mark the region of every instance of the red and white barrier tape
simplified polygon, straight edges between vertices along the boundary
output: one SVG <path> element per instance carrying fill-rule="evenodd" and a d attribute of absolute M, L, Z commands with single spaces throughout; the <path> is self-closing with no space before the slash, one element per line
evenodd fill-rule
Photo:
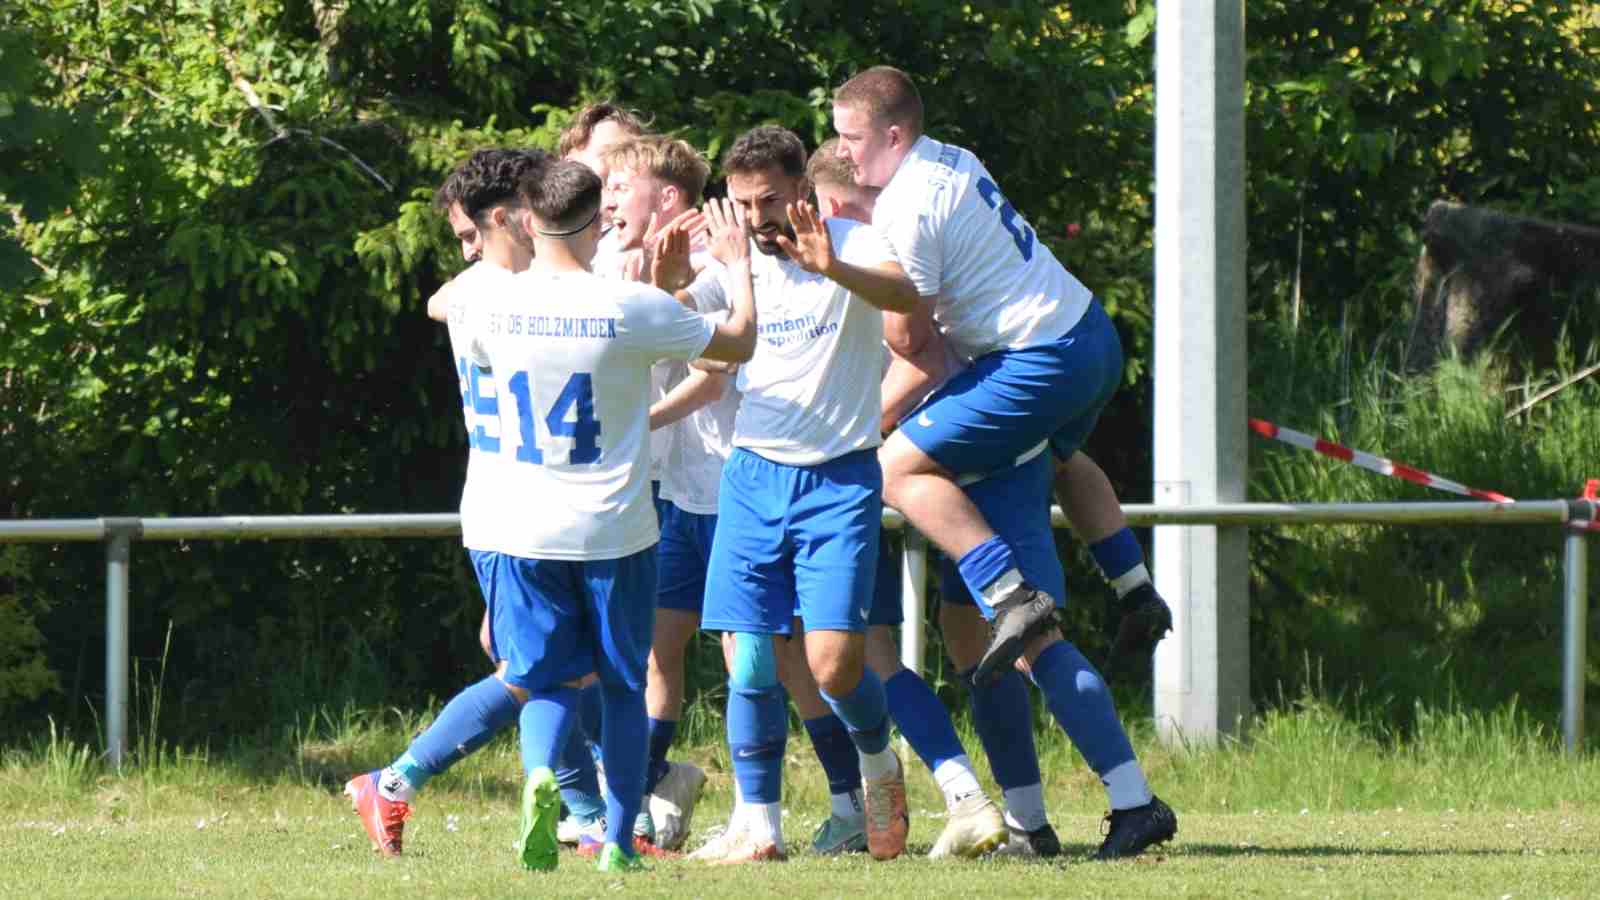
<path fill-rule="evenodd" d="M 1513 498 L 1496 492 L 1475 489 L 1407 465 L 1331 442 L 1263 420 L 1252 418 L 1249 422 L 1250 428 L 1261 436 L 1315 452 L 1381 474 L 1436 489 L 1495 502 L 1514 502 Z"/>
<path fill-rule="evenodd" d="M 1589 479 L 1586 483 L 1585 490 L 1581 499 L 1600 504 L 1600 479 Z M 1600 531 L 1600 516 L 1585 522 L 1575 522 L 1571 525 L 1579 530 Z"/>

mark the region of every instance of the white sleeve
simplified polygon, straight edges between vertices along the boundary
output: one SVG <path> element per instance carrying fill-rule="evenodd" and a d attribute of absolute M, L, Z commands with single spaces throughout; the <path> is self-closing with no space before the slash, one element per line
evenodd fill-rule
<path fill-rule="evenodd" d="M 902 268 L 916 287 L 920 295 L 926 297 L 938 294 L 942 285 L 943 254 L 938 232 L 929 212 L 909 212 L 891 217 L 878 228 L 887 241 Z"/>
<path fill-rule="evenodd" d="M 709 264 L 703 269 L 686 290 L 699 311 L 706 312 L 730 308 L 727 286 L 723 278 L 726 269 L 719 264 Z"/>
<path fill-rule="evenodd" d="M 871 227 L 853 222 L 845 223 L 838 220 L 829 220 L 829 225 L 836 246 L 839 259 L 852 265 L 869 268 L 888 262 L 899 262 L 895 250 L 881 233 Z M 835 227 L 835 222 L 849 227 Z"/>
<path fill-rule="evenodd" d="M 629 347 L 654 360 L 663 359 L 691 360 L 700 357 L 716 330 L 711 320 L 688 309 L 666 293 L 651 287 L 644 287 L 621 303 L 622 315 L 618 336 Z"/>

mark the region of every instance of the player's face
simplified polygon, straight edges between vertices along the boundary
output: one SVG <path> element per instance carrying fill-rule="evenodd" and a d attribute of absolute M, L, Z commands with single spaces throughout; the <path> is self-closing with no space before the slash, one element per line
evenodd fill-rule
<path fill-rule="evenodd" d="M 608 219 L 622 250 L 632 250 L 642 247 L 646 239 L 652 213 L 661 212 L 664 184 L 653 177 L 625 171 L 614 171 L 608 176 L 601 217 Z"/>
<path fill-rule="evenodd" d="M 837 154 L 851 163 L 857 183 L 869 187 L 882 187 L 888 183 L 899 163 L 901 154 L 897 151 L 901 145 L 899 127 L 873 120 L 865 110 L 860 107 L 835 105 L 833 110 L 834 126 L 839 137 Z"/>
<path fill-rule="evenodd" d="M 608 179 L 609 171 L 603 160 L 603 153 L 612 146 L 625 140 L 630 136 L 612 120 L 605 120 L 594 126 L 590 134 L 589 141 L 584 146 L 569 153 L 567 159 L 580 162 L 586 165 L 600 177 L 604 184 Z"/>
<path fill-rule="evenodd" d="M 451 203 L 446 214 L 456 238 L 460 241 L 461 251 L 464 259 L 469 262 L 475 261 L 481 256 L 483 240 L 475 224 L 465 213 L 459 203 Z"/>
<path fill-rule="evenodd" d="M 730 174 L 727 180 L 729 196 L 740 208 L 753 231 L 756 248 L 767 255 L 777 256 L 783 253 L 776 239 L 780 234 L 794 241 L 795 233 L 787 218 L 787 205 L 800 203 L 803 199 L 804 178 L 787 175 L 776 165 L 762 171 Z"/>

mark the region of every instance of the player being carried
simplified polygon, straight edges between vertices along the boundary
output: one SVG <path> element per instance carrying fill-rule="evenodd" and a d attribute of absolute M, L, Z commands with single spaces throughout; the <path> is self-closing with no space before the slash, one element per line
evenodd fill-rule
<path fill-rule="evenodd" d="M 1008 468 L 1045 440 L 1061 460 L 1073 460 L 1121 379 L 1122 354 L 1115 328 L 1088 290 L 1065 270 L 1001 193 L 988 170 L 969 152 L 922 135 L 923 105 L 912 81 L 901 71 L 880 65 L 851 78 L 834 93 L 834 119 L 841 157 L 849 160 L 859 183 L 883 188 L 873 210 L 873 226 L 888 239 L 956 357 L 972 361 L 940 388 L 886 440 L 881 452 L 887 500 L 952 559 L 992 626 L 991 638 L 972 676 L 979 685 L 999 677 L 1021 660 L 1066 731 L 1108 787 L 1112 826 L 1099 855 L 1132 855 L 1175 834 L 1176 817 L 1148 788 L 1098 674 L 1053 625 L 1058 598 L 1026 580 L 1016 547 L 987 520 L 956 480 Z M 1170 611 L 1149 586 L 1137 543 L 1125 528 L 1090 545 L 1106 574 L 1136 605 L 1117 644 L 1146 656 L 1170 625 Z M 1103 476 L 1064 479 L 1068 491 L 1102 492 L 1091 506 L 1118 506 Z M 920 349 L 904 335 L 891 335 L 891 347 L 909 359 Z"/>
<path fill-rule="evenodd" d="M 601 746 L 609 784 L 606 843 L 599 857 L 602 871 L 639 868 L 631 832 L 643 800 L 646 720 L 643 692 L 654 613 L 658 528 L 646 485 L 649 368 L 659 358 L 745 361 L 752 353 L 757 335 L 745 229 L 732 211 L 713 207 L 710 216 L 717 242 L 728 259 L 730 315 L 722 325 L 694 313 L 654 287 L 599 278 L 588 271 L 600 236 L 601 181 L 583 164 L 563 160 L 523 186 L 536 259 L 526 275 L 470 310 L 474 361 L 491 369 L 502 387 L 500 456 L 492 507 L 481 514 L 500 524 L 486 561 L 495 647 L 507 665 L 505 682 L 528 696 L 520 717 L 525 771 L 521 859 L 530 870 L 553 870 L 557 860 L 558 787 L 553 769 L 575 722 L 579 680 L 597 673 L 602 701 Z"/>

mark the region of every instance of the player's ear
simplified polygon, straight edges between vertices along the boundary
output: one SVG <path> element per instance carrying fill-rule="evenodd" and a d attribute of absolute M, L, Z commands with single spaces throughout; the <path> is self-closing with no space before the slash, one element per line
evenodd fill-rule
<path fill-rule="evenodd" d="M 824 198 L 819 195 L 819 200 L 823 200 L 823 204 L 821 209 L 819 209 L 819 215 L 824 218 L 838 218 L 843 205 L 839 198 L 831 195 Z"/>

